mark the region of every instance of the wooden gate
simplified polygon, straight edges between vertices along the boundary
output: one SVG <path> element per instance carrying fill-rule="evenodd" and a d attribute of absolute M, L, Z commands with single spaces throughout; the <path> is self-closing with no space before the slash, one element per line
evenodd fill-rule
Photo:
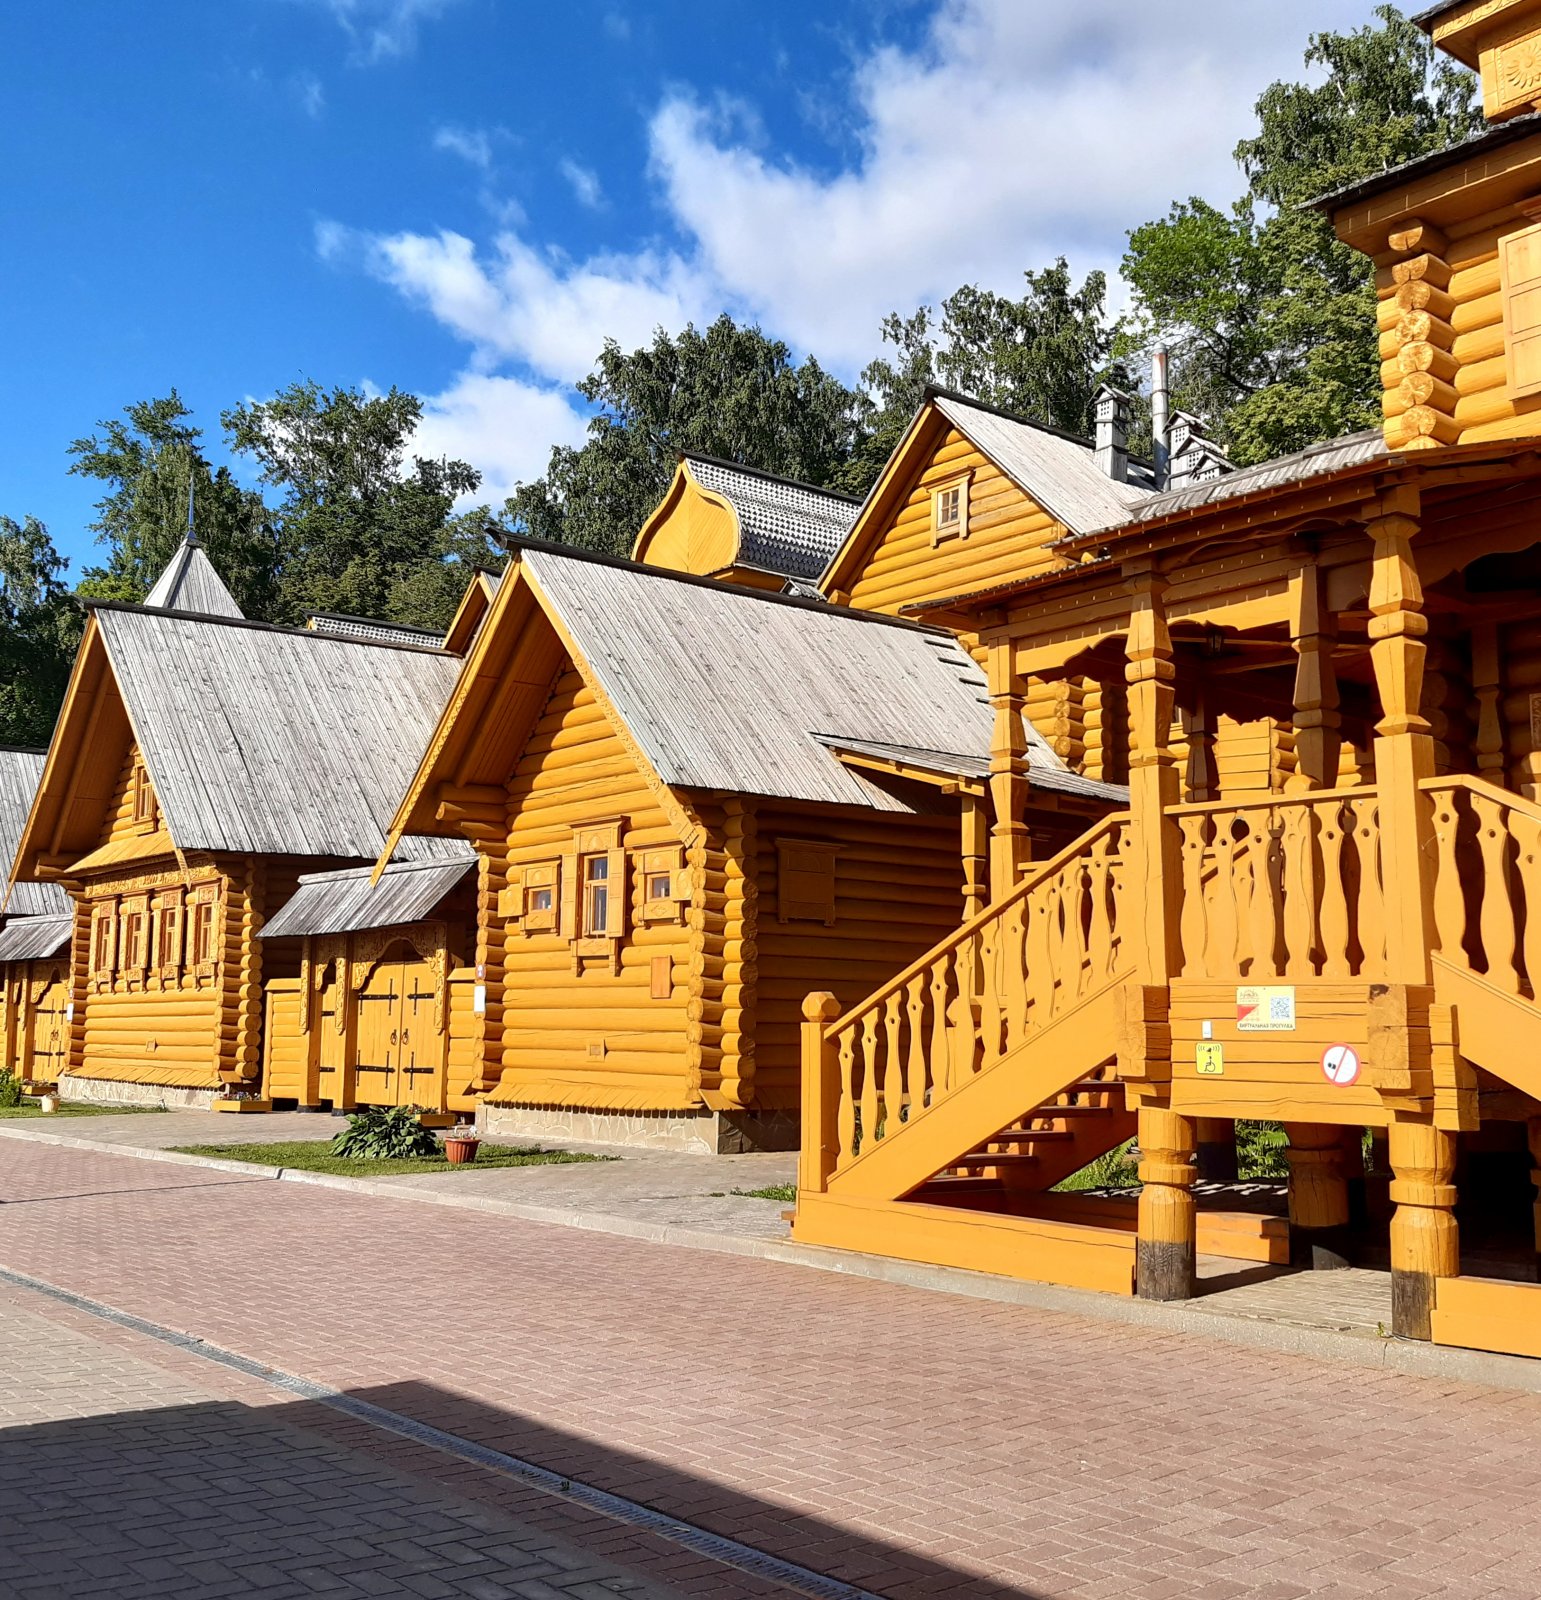
<path fill-rule="evenodd" d="M 368 971 L 357 992 L 356 1099 L 360 1105 L 389 1106 L 411 1105 L 439 1113 L 445 1109 L 446 1036 L 438 1024 L 439 1003 L 435 967 L 402 940 L 389 946 Z"/>
<path fill-rule="evenodd" d="M 33 1082 L 55 1084 L 67 1067 L 69 1047 L 69 988 L 62 968 L 54 967 L 44 970 L 31 1007 L 31 1050 L 24 1055 L 24 1075 Z"/>

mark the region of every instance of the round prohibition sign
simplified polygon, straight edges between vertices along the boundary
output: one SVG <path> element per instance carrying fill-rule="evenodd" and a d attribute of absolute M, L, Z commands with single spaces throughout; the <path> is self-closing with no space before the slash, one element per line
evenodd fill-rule
<path fill-rule="evenodd" d="M 1358 1079 L 1361 1069 L 1361 1062 L 1357 1051 L 1347 1044 L 1332 1044 L 1324 1051 L 1321 1058 L 1321 1068 L 1328 1081 L 1338 1086 L 1349 1086 Z"/>

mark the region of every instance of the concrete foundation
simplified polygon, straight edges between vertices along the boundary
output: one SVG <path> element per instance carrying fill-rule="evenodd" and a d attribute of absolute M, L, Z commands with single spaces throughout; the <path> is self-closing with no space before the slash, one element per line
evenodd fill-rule
<path fill-rule="evenodd" d="M 215 1088 L 199 1089 L 115 1081 L 62 1074 L 57 1085 L 61 1100 L 98 1105 L 116 1105 L 142 1107 L 158 1107 L 170 1110 L 208 1110 L 219 1093 Z"/>
<path fill-rule="evenodd" d="M 554 1106 L 482 1104 L 477 1108 L 476 1125 L 488 1137 L 544 1138 L 709 1155 L 731 1155 L 762 1151 L 786 1151 L 797 1149 L 801 1130 L 797 1116 L 788 1111 L 604 1111 Z"/>

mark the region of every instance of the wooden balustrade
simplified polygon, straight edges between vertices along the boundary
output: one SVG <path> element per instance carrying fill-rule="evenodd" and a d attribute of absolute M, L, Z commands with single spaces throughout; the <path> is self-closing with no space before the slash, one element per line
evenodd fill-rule
<path fill-rule="evenodd" d="M 1263 982 L 1280 979 L 1379 977 L 1385 962 L 1384 898 L 1379 853 L 1378 799 L 1374 787 L 1353 787 L 1255 799 L 1177 805 L 1167 809 L 1181 832 L 1181 903 L 1179 924 L 1184 976 Z"/>
<path fill-rule="evenodd" d="M 803 1109 L 835 1124 L 805 1136 L 804 1187 L 822 1187 L 829 1174 L 853 1161 L 865 1144 L 911 1124 L 976 1074 L 992 1066 L 1070 1008 L 1120 974 L 1120 894 L 1129 821 L 1127 812 L 1108 816 L 1053 860 L 1031 868 L 1016 888 L 843 1016 L 826 1024 L 817 1008 L 805 1011 L 805 1075 L 836 1077 L 838 1094 L 827 1081 L 816 1096 L 807 1082 Z"/>
<path fill-rule="evenodd" d="M 1541 999 L 1541 807 L 1478 777 L 1454 776 L 1425 780 L 1420 787 L 1432 802 L 1437 861 L 1434 898 L 1437 950 L 1444 959 L 1480 975 L 1507 994 Z"/>

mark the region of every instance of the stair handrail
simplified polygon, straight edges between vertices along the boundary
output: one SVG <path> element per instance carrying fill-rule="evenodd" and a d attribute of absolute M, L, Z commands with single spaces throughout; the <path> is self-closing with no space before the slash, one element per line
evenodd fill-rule
<path fill-rule="evenodd" d="M 1327 788 L 1267 793 L 1216 800 L 1178 803 L 1164 808 L 1164 815 L 1175 818 L 1211 813 L 1236 812 L 1283 807 L 1295 802 L 1326 803 L 1335 800 L 1360 799 L 1375 795 L 1376 788 L 1373 782 Z"/>
<path fill-rule="evenodd" d="M 1421 780 L 1418 787 L 1424 792 L 1430 794 L 1462 790 L 1477 794 L 1518 811 L 1541 824 L 1541 804 L 1531 800 L 1519 793 L 1474 774 L 1447 774 Z"/>
<path fill-rule="evenodd" d="M 889 997 L 904 990 L 917 975 L 931 967 L 939 957 L 956 947 L 998 918 L 1082 854 L 1100 838 L 1130 825 L 1131 812 L 1123 811 L 1108 814 L 1064 847 L 1057 855 L 1042 863 L 1031 863 L 1016 887 L 999 900 L 991 903 L 854 1007 L 826 1025 L 826 1035 L 832 1037 L 865 1017 L 868 1013 L 885 1005 Z"/>

